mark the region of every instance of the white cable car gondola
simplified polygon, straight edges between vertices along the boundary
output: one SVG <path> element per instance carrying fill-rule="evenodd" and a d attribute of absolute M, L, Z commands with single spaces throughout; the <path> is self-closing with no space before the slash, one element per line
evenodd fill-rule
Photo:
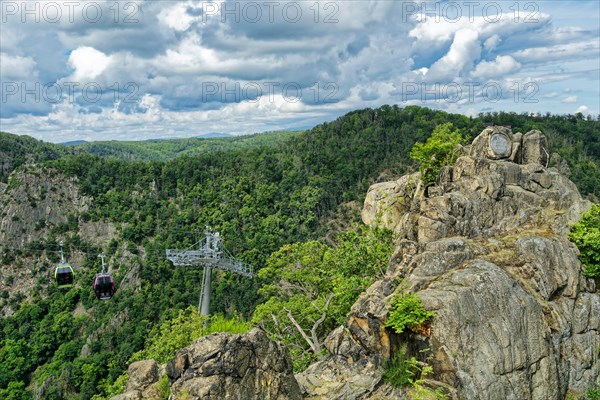
<path fill-rule="evenodd" d="M 66 263 L 64 258 L 63 249 L 63 243 L 61 240 L 60 245 L 60 253 L 61 261 L 56 267 L 54 275 L 56 283 L 58 288 L 68 288 L 73 287 L 74 283 L 74 273 L 73 269 L 70 264 Z"/>
<path fill-rule="evenodd" d="M 102 260 L 102 270 L 100 274 L 96 274 L 93 287 L 96 297 L 100 300 L 109 300 L 114 296 L 116 289 L 115 283 L 113 278 L 110 273 L 105 273 L 104 254 L 100 254 L 99 256 Z"/>

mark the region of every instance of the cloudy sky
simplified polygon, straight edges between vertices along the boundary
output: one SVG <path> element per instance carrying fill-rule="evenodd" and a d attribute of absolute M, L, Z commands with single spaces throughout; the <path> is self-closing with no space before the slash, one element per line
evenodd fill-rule
<path fill-rule="evenodd" d="M 2 130 L 55 142 L 75 140 L 125 140 L 195 136 L 215 132 L 242 134 L 281 129 L 302 129 L 333 119 L 350 110 L 387 104 L 420 105 L 471 115 L 486 111 L 545 112 L 563 114 L 580 112 L 597 116 L 600 112 L 600 1 L 440 1 L 436 2 L 368 1 L 103 1 L 82 0 L 29 2 L 0 0 L 0 126 Z"/>

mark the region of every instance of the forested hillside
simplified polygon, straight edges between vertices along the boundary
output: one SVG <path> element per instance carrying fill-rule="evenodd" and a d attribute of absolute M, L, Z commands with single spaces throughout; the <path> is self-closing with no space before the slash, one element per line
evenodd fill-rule
<path fill-rule="evenodd" d="M 4 272 L 0 288 L 1 304 L 7 313 L 0 322 L 0 394 L 16 399 L 32 399 L 32 391 L 44 387 L 45 399 L 89 399 L 93 396 L 107 396 L 135 353 L 143 349 L 152 328 L 171 319 L 191 304 L 197 304 L 201 269 L 176 269 L 163 257 L 165 248 L 184 248 L 196 242 L 207 225 L 222 233 L 227 249 L 259 270 L 284 257 L 287 244 L 317 240 L 333 249 L 339 243 L 368 243 L 371 233 L 360 231 L 339 236 L 338 231 L 352 226 L 369 185 L 378 180 L 388 180 L 416 168 L 408 153 L 416 141 L 425 141 L 437 125 L 449 122 L 467 138 L 473 138 L 489 123 L 512 126 L 513 132 L 540 129 L 550 138 L 550 149 L 565 159 L 581 192 L 595 200 L 600 194 L 600 123 L 577 116 L 535 116 L 501 113 L 473 118 L 417 107 L 384 106 L 380 108 L 355 111 L 303 133 L 289 133 L 261 136 L 251 146 L 243 143 L 252 138 L 212 139 L 189 151 L 186 142 L 162 142 L 149 146 L 126 145 L 114 154 L 109 150 L 89 150 L 118 157 L 102 157 L 81 151 L 70 155 L 62 148 L 3 133 L 3 159 L 11 160 L 7 172 L 26 161 L 43 162 L 31 173 L 73 179 L 87 206 L 64 217 L 64 222 L 35 221 L 39 229 L 19 225 L 23 232 L 37 231 L 24 247 L 0 243 Z M 249 279 L 215 271 L 211 312 L 250 320 L 257 305 L 266 302 L 266 290 L 278 277 L 263 273 L 260 278 Z M 111 301 L 100 303 L 95 299 L 90 285 L 98 268 L 97 253 L 107 253 L 120 289 Z M 77 259 L 77 286 L 67 291 L 54 288 L 51 277 L 60 239 L 64 241 L 69 259 Z M 104 241 L 88 239 L 83 228 L 91 224 L 108 224 L 115 229 Z M 37 282 L 27 294 L 13 289 L 23 275 Z M 15 224 L 28 220 L 21 215 L 10 215 L 0 207 L 1 217 Z M 22 199 L 32 210 L 44 203 L 42 196 L 32 199 Z M 5 189 L 7 193 L 24 184 L 15 179 Z M 16 170 L 25 175 L 29 173 L 22 167 Z M 42 264 L 32 270 L 30 263 Z M 179 151 L 184 154 L 169 160 Z M 276 144 L 266 142 L 271 136 Z"/>
<path fill-rule="evenodd" d="M 235 149 L 276 145 L 300 133 L 296 131 L 278 131 L 233 137 L 204 137 L 181 139 L 135 141 L 105 141 L 89 142 L 72 146 L 77 150 L 104 157 L 113 157 L 128 161 L 141 160 L 148 161 L 169 160 L 178 156 L 186 155 L 191 156 Z"/>
<path fill-rule="evenodd" d="M 11 171 L 23 164 L 39 162 L 56 159 L 62 156 L 73 153 L 73 151 L 62 146 L 49 143 L 42 142 L 28 136 L 18 136 L 0 131 L 0 182 L 6 182 Z"/>

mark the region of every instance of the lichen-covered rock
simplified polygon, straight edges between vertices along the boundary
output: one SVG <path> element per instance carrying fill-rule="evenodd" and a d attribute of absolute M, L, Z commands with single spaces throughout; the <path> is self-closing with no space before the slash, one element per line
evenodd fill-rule
<path fill-rule="evenodd" d="M 159 378 L 159 367 L 155 360 L 143 360 L 132 363 L 129 367 L 128 372 L 129 380 L 125 391 L 142 390 L 158 380 Z"/>
<path fill-rule="evenodd" d="M 504 271 L 497 265 L 481 260 L 473 260 L 465 268 L 451 271 L 419 293 L 426 308 L 436 310 L 437 315 L 432 322 L 430 344 L 436 358 L 433 363 L 442 381 L 460 388 L 461 395 L 470 399 L 488 398 L 501 399 L 546 399 L 561 398 L 556 369 L 558 355 L 553 351 L 550 331 L 544 323 L 542 306 Z"/>
<path fill-rule="evenodd" d="M 386 390 L 382 391 L 378 390 L 381 386 L 381 374 L 377 365 L 368 362 L 358 365 L 349 364 L 335 359 L 328 359 L 314 364 L 302 373 L 296 376 L 303 391 L 304 398 L 310 400 L 357 400 L 394 399 L 403 400 L 407 398 L 402 389 L 396 389 L 388 385 L 384 385 Z"/>
<path fill-rule="evenodd" d="M 67 177 L 52 170 L 46 170 L 33 165 L 12 174 L 9 178 L 9 183 L 3 192 L 0 192 L 0 215 L 5 215 L 0 221 L 0 243 L 8 244 L 19 247 L 30 241 L 43 238 L 46 232 L 46 228 L 67 222 L 69 215 L 87 211 L 90 199 L 80 193 L 76 179 Z"/>
<path fill-rule="evenodd" d="M 188 394 L 193 399 L 219 400 L 246 400 L 257 399 L 290 400 L 302 398 L 298 384 L 294 377 L 289 353 L 285 347 L 269 339 L 263 331 L 256 328 L 245 334 L 236 334 L 220 333 L 201 338 L 192 345 L 180 351 L 175 359 L 167 365 L 167 373 L 171 382 L 171 399 L 177 399 Z"/>
<path fill-rule="evenodd" d="M 155 360 L 143 360 L 132 363 L 128 369 L 128 384 L 127 382 L 125 393 L 113 397 L 109 400 L 160 400 L 164 398 L 159 388 L 159 379 L 165 375 L 165 365 L 159 365 Z"/>
<path fill-rule="evenodd" d="M 429 189 L 426 197 L 422 188 L 416 181 L 420 179 L 418 174 L 404 176 L 397 181 L 373 185 L 369 190 L 361 216 L 366 224 L 377 223 L 394 231 L 400 238 L 423 243 L 448 237 L 460 236 L 469 237 L 486 235 L 492 236 L 530 224 L 538 225 L 548 222 L 554 224 L 553 228 L 563 234 L 590 204 L 582 200 L 575 185 L 567 178 L 554 169 L 547 169 L 538 164 L 520 165 L 509 161 L 493 160 L 464 156 L 459 158 L 453 168 L 446 168 L 445 177 L 438 186 Z"/>
<path fill-rule="evenodd" d="M 371 187 L 367 194 L 361 216 L 366 225 L 370 225 L 376 222 L 392 230 L 406 230 L 407 225 L 411 225 L 415 221 L 403 220 L 402 216 L 407 215 L 410 210 L 414 208 L 423 194 L 423 186 L 421 182 L 421 173 L 416 173 L 411 175 L 407 175 L 394 182 L 385 182 L 376 184 Z"/>

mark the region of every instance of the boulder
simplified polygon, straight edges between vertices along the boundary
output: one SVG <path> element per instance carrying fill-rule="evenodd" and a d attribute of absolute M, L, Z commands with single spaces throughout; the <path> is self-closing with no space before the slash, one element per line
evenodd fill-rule
<path fill-rule="evenodd" d="M 406 220 L 402 220 L 402 216 L 407 215 L 408 211 L 413 210 L 424 193 L 424 188 L 421 182 L 421 173 L 414 173 L 414 174 L 403 176 L 398 181 L 381 183 L 371 186 L 367 194 L 361 216 L 365 224 L 370 225 L 377 223 L 392 230 L 404 230 L 406 226 L 412 225 L 414 221 Z"/>
<path fill-rule="evenodd" d="M 286 348 L 268 338 L 262 330 L 256 328 L 245 334 L 218 333 L 203 337 L 190 346 L 181 350 L 173 361 L 168 364 L 166 369 L 171 383 L 171 398 L 176 399 L 187 395 L 191 398 L 210 400 L 235 400 L 268 399 L 290 400 L 303 398 L 294 375 L 290 357 Z"/>
<path fill-rule="evenodd" d="M 538 130 L 532 130 L 525 134 L 522 141 L 522 163 L 525 164 L 535 163 L 544 166 L 548 166 L 549 156 L 548 144 L 546 136 Z"/>
<path fill-rule="evenodd" d="M 129 378 L 126 391 L 138 390 L 142 390 L 159 379 L 159 367 L 155 360 L 143 360 L 131 364 L 128 369 L 128 374 Z"/>

